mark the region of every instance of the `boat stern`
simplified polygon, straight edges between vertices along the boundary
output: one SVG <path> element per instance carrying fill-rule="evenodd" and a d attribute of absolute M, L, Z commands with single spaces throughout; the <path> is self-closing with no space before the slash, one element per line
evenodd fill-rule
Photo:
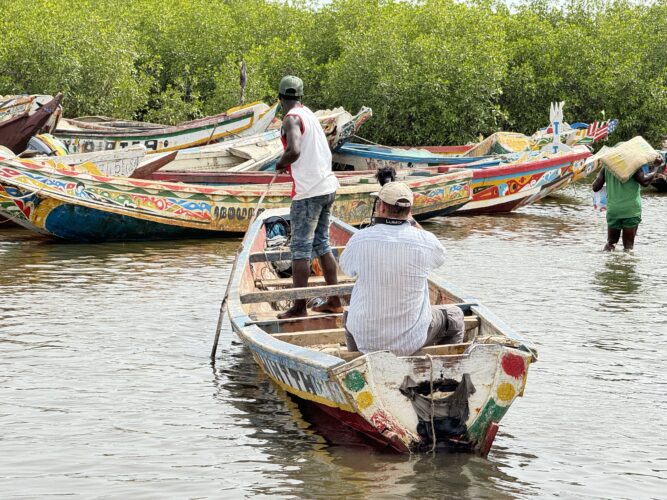
<path fill-rule="evenodd" d="M 421 452 L 439 449 L 451 449 L 474 452 L 483 456 L 488 453 L 499 422 L 515 399 L 523 394 L 529 365 L 533 358 L 531 353 L 512 347 L 494 343 L 490 344 L 475 344 L 469 351 L 459 355 L 429 355 L 398 357 L 386 351 L 372 353 L 335 368 L 333 372 L 354 411 L 363 418 L 395 449 L 402 452 Z"/>

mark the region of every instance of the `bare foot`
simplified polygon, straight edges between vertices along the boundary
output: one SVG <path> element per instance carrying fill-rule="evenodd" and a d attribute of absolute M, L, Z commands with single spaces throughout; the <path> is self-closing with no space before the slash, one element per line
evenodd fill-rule
<path fill-rule="evenodd" d="M 603 249 L 603 251 L 610 252 L 614 251 L 615 249 L 615 244 L 613 244 L 607 243 Z"/>
<path fill-rule="evenodd" d="M 291 307 L 290 309 L 277 315 L 277 319 L 287 319 L 292 318 L 307 317 L 307 309 L 299 307 Z"/>
<path fill-rule="evenodd" d="M 332 301 L 328 300 L 327 302 L 318 306 L 312 307 L 312 311 L 320 313 L 343 313 L 343 308 L 340 303 L 340 300 Z"/>

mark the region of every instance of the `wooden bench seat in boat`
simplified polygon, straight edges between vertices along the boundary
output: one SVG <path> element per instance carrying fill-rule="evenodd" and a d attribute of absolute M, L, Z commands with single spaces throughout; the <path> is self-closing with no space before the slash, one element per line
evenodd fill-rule
<path fill-rule="evenodd" d="M 248 258 L 250 263 L 285 261 L 290 261 L 292 258 L 290 250 L 270 250 L 268 251 L 251 253 Z M 332 247 L 332 252 L 334 257 L 338 257 L 345 247 L 343 246 Z"/>
<path fill-rule="evenodd" d="M 256 286 L 263 288 L 291 288 L 293 281 L 291 277 L 289 278 L 259 279 L 255 279 Z M 327 285 L 323 276 L 309 276 L 308 286 L 322 286 Z M 357 280 L 355 277 L 351 277 L 339 274 L 338 279 L 339 284 L 346 283 L 353 283 Z"/>
<path fill-rule="evenodd" d="M 466 343 L 439 345 L 425 347 L 413 354 L 412 356 L 422 356 L 429 355 L 434 356 L 457 355 L 463 354 L 468 347 L 473 343 L 471 342 L 464 342 Z M 319 347 L 318 351 L 338 357 L 346 361 L 350 361 L 362 356 L 363 353 L 356 351 L 348 351 L 345 346 L 337 345 L 325 345 L 315 346 L 311 348 L 315 348 Z"/>
<path fill-rule="evenodd" d="M 249 314 L 251 321 L 247 322 L 246 325 L 256 325 L 263 327 L 278 325 L 288 323 L 296 323 L 316 319 L 324 319 L 341 317 L 343 313 L 316 313 L 309 311 L 308 316 L 302 317 L 283 319 L 279 319 L 275 316 L 280 312 L 278 310 L 273 312 L 253 312 Z M 471 306 L 475 304 L 464 303 L 445 304 L 447 305 L 455 305 L 461 308 L 465 313 L 470 311 Z M 445 305 L 432 305 L 433 308 L 443 307 Z M 343 309 L 347 309 L 346 305 Z"/>
<path fill-rule="evenodd" d="M 342 345 L 345 344 L 345 328 L 333 328 L 325 330 L 313 330 L 306 332 L 280 333 L 274 333 L 272 337 L 294 345 L 307 346 L 322 344 L 328 344 L 337 343 Z M 466 332 L 473 330 L 479 326 L 479 318 L 476 316 L 465 316 L 465 328 Z"/>
<path fill-rule="evenodd" d="M 299 299 L 306 299 L 320 297 L 338 296 L 351 295 L 354 284 L 339 284 L 337 285 L 317 286 L 313 287 L 293 288 L 278 290 L 260 291 L 247 293 L 240 295 L 240 300 L 242 304 L 269 302 L 275 302 Z"/>

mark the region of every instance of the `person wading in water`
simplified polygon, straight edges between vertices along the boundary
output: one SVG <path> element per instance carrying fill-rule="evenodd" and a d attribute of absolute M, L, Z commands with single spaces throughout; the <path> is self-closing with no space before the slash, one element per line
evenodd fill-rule
<path fill-rule="evenodd" d="M 604 167 L 600 171 L 592 186 L 593 192 L 599 192 L 606 183 L 607 189 L 607 208 L 606 217 L 608 228 L 607 242 L 603 251 L 613 251 L 622 234 L 624 250 L 629 251 L 633 249 L 635 238 L 641 219 L 642 210 L 640 189 L 641 185 L 647 188 L 658 174 L 658 170 L 664 165 L 664 161 L 660 155 L 653 162 L 651 171 L 645 175 L 641 168 L 635 172 L 633 176 L 625 182 L 621 182 L 611 171 Z"/>
<path fill-rule="evenodd" d="M 303 95 L 303 81 L 296 76 L 285 76 L 279 84 L 279 97 L 284 114 L 281 132 L 284 151 L 276 166 L 277 172 L 289 172 L 293 180 L 292 199 L 290 210 L 291 232 L 292 274 L 294 288 L 308 287 L 311 258 L 318 258 L 327 285 L 337 284 L 337 265 L 329 244 L 329 217 L 339 183 L 332 170 L 332 157 L 326 137 L 317 118 L 312 111 L 301 103 Z M 306 299 L 296 299 L 290 309 L 278 315 L 278 319 L 307 316 Z M 311 309 L 316 312 L 328 312 L 339 313 L 343 311 L 339 297 L 329 297 L 325 303 Z"/>

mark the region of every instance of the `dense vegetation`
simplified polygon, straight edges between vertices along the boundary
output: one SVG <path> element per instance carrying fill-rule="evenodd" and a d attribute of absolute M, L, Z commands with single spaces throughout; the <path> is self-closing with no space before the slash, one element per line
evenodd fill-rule
<path fill-rule="evenodd" d="M 565 119 L 573 122 L 618 117 L 617 140 L 640 134 L 656 144 L 667 131 L 667 0 L 643 1 L 572 0 L 565 2 L 529 0 L 509 8 L 502 2 L 488 0 L 452 1 L 334 0 L 330 2 L 282 2 L 255 0 L 0 0 L 0 94 L 65 92 L 66 116 L 100 114 L 170 123 L 220 112 L 239 103 L 239 60 L 245 59 L 247 70 L 246 100 L 275 101 L 279 79 L 285 74 L 298 74 L 306 82 L 306 103 L 314 109 L 341 105 L 354 112 L 363 104 L 373 108 L 375 117 L 364 126 L 362 135 L 377 142 L 393 144 L 462 144 L 501 129 L 529 133 L 547 124 L 550 101 L 566 100 Z"/>

